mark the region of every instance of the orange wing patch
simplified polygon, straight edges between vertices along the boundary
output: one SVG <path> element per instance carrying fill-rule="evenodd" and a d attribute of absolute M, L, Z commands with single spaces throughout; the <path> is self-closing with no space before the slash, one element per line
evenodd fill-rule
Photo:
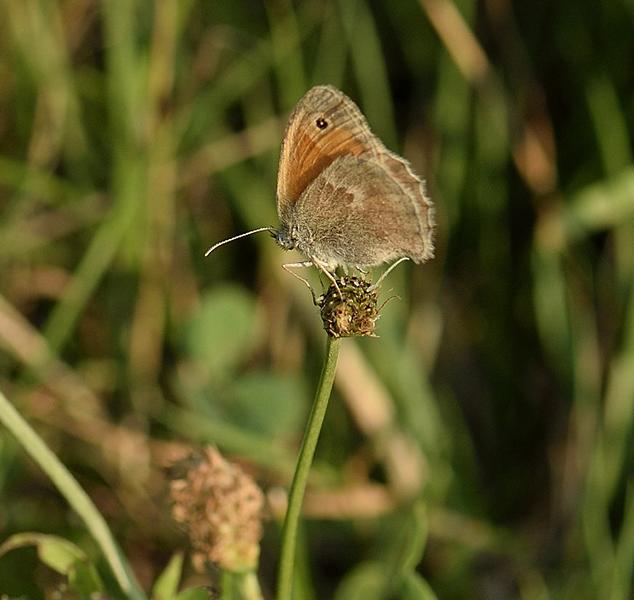
<path fill-rule="evenodd" d="M 290 164 L 292 169 L 294 169 L 278 189 L 278 197 L 282 200 L 289 202 L 295 202 L 310 183 L 339 156 L 351 154 L 357 156 L 363 154 L 366 150 L 365 146 L 344 130 L 333 130 L 329 135 L 327 143 L 305 134 L 301 134 L 293 151 Z"/>

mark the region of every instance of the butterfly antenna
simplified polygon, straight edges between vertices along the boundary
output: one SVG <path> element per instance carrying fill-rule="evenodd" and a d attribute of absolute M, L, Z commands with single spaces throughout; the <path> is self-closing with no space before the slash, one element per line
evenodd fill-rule
<path fill-rule="evenodd" d="M 273 227 L 263 227 L 252 230 L 232 237 L 221 241 L 217 243 L 212 246 L 205 252 L 205 256 L 207 256 L 217 249 L 219 247 L 223 245 L 244 237 L 257 233 L 264 231 L 268 231 L 273 233 L 277 230 Z"/>

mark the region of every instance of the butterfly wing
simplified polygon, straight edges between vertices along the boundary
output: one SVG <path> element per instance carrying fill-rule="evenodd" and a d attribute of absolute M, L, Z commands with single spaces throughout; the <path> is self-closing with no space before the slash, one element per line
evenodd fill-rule
<path fill-rule="evenodd" d="M 376 142 L 363 115 L 356 105 L 344 94 L 332 86 L 316 86 L 307 92 L 298 102 L 289 119 L 282 144 L 278 174 L 277 195 L 278 211 L 279 217 L 283 220 L 288 208 L 294 204 L 308 185 L 312 181 L 340 155 L 376 155 Z"/>
<path fill-rule="evenodd" d="M 433 204 L 426 192 L 425 182 L 414 173 L 408 161 L 390 151 L 381 144 L 381 150 L 378 154 L 377 162 L 392 181 L 397 184 L 403 195 L 403 201 L 411 205 L 414 211 L 420 233 L 422 248 L 418 262 L 424 262 L 434 257 L 434 244 L 435 212 Z"/>
<path fill-rule="evenodd" d="M 409 202 L 400 186 L 377 161 L 349 155 L 337 158 L 309 184 L 290 214 L 290 225 L 296 234 L 298 249 L 308 256 L 332 269 L 338 265 L 371 266 L 406 256 L 419 263 L 427 259 L 427 249 L 414 206 Z"/>
<path fill-rule="evenodd" d="M 282 145 L 278 174 L 277 197 L 278 214 L 282 223 L 287 223 L 292 209 L 309 186 L 338 158 L 349 156 L 375 162 L 372 170 L 378 178 L 378 169 L 384 172 L 383 182 L 391 188 L 396 185 L 400 191 L 400 200 L 420 235 L 420 248 L 411 256 L 421 263 L 433 257 L 433 240 L 434 218 L 433 204 L 427 196 L 423 181 L 415 175 L 407 161 L 387 149 L 371 131 L 365 118 L 355 103 L 342 92 L 331 86 L 316 86 L 307 92 L 299 101 L 289 119 Z M 335 172 L 345 177 L 340 165 Z M 329 208 L 333 204 L 323 198 Z M 356 162 L 343 163 L 352 167 Z"/>

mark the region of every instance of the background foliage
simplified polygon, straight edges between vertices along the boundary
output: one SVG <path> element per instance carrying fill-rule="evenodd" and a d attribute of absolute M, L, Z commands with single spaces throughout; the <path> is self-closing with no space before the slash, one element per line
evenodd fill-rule
<path fill-rule="evenodd" d="M 274 501 L 288 479 L 320 366 L 324 337 L 306 289 L 278 267 L 287 258 L 266 235 L 235 243 L 204 259 L 209 244 L 246 229 L 276 223 L 274 193 L 279 144 L 287 113 L 309 85 L 328 82 L 341 88 L 361 105 L 374 131 L 425 175 L 438 212 L 437 258 L 425 267 L 400 266 L 388 280 L 401 299 L 384 307 L 377 339 L 345 343 L 308 500 L 300 589 L 304 598 L 370 598 L 380 579 L 405 567 L 418 571 L 440 598 L 631 598 L 634 545 L 633 435 L 634 395 L 634 171 L 632 164 L 634 15 L 633 3 L 469 1 L 271 0 L 267 2 L 28 0 L 1 3 L 0 17 L 0 387 L 71 469 L 104 513 L 147 590 L 175 551 L 187 545 L 167 516 L 162 467 L 178 448 L 209 441 L 248 467 Z M 16 532 L 37 531 L 64 536 L 97 559 L 96 546 L 49 483 L 6 432 L 0 432 L 1 538 Z M 55 578 L 27 549 L 0 558 L 0 592 L 37 598 Z M 263 542 L 260 580 L 272 591 L 279 530 L 272 519 Z M 407 592 L 423 598 L 421 579 Z"/>

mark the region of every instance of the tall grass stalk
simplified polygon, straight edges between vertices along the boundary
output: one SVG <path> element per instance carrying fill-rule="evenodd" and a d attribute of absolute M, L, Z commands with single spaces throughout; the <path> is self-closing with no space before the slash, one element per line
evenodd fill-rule
<path fill-rule="evenodd" d="M 15 409 L 0 391 L 0 420 L 15 437 L 25 450 L 50 478 L 60 492 L 84 522 L 86 526 L 103 552 L 104 556 L 123 592 L 132 600 L 146 600 L 146 596 L 137 581 L 125 557 L 118 546 L 105 520 L 94 504 L 69 471 L 27 422 Z"/>

